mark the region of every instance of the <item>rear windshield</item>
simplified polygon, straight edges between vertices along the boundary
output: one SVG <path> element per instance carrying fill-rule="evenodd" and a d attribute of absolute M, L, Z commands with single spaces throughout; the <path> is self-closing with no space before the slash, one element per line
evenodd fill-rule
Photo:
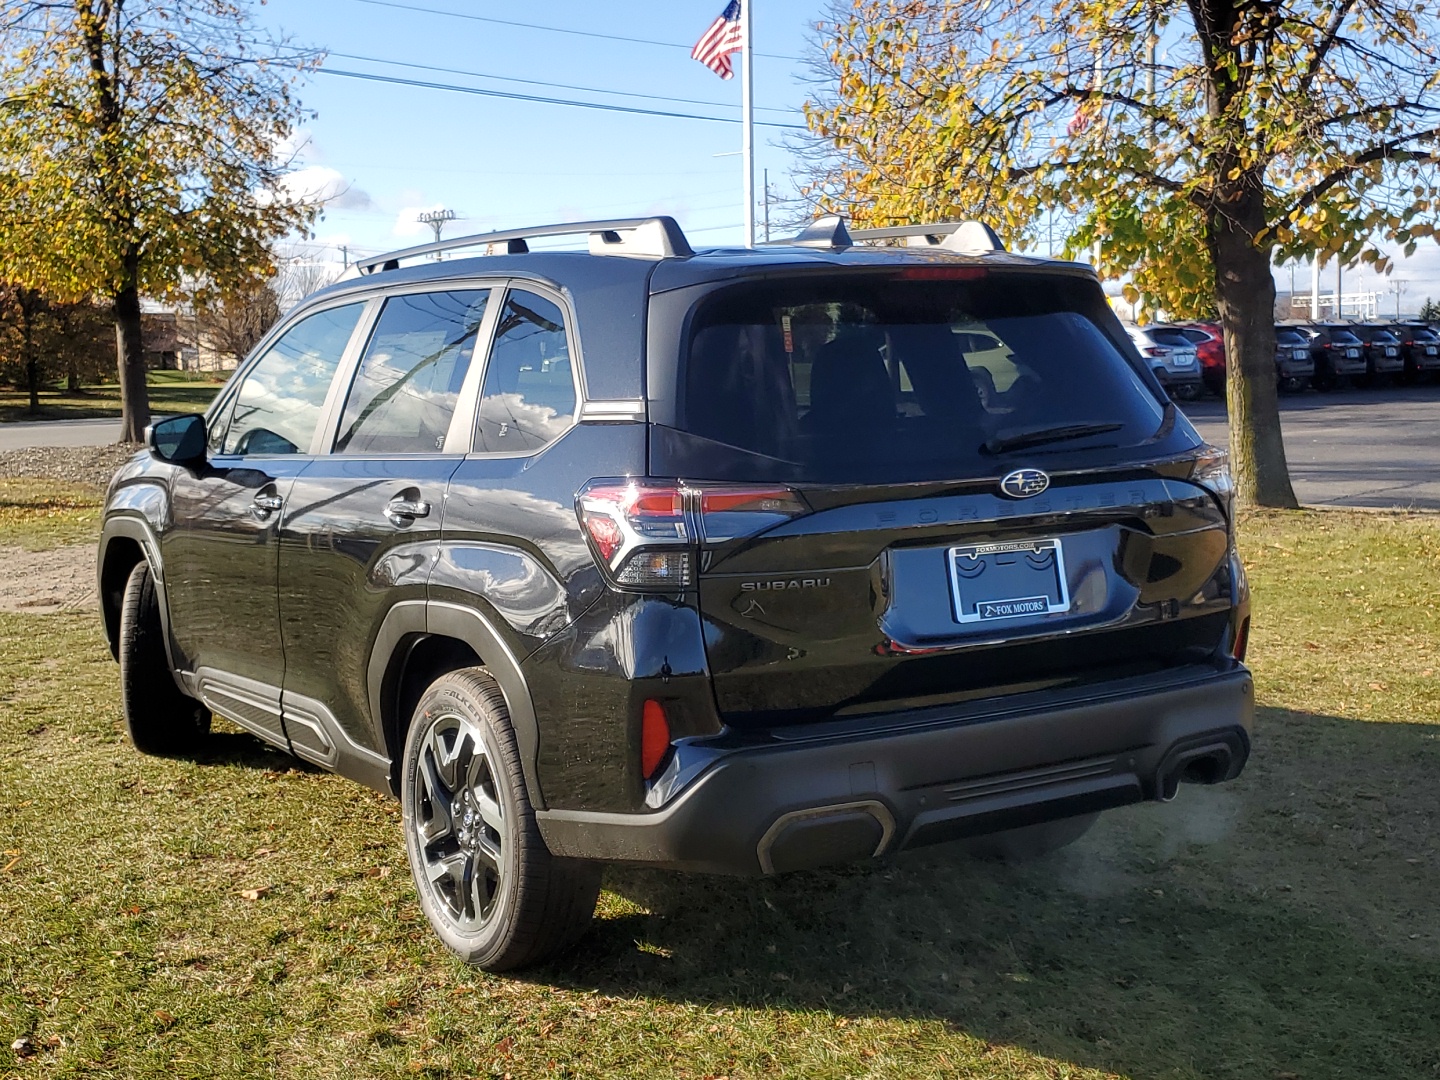
<path fill-rule="evenodd" d="M 1361 344 L 1360 340 L 1353 332 L 1346 328 L 1340 327 L 1336 327 L 1329 330 L 1332 343 L 1341 344 Z"/>
<path fill-rule="evenodd" d="M 1277 328 L 1276 337 L 1277 344 L 1290 346 L 1295 345 L 1308 345 L 1308 337 L 1298 330 L 1282 328 Z"/>
<path fill-rule="evenodd" d="M 1168 419 L 1163 405 L 1100 325 L 1113 319 L 1094 283 L 1051 275 L 991 274 L 968 280 L 914 278 L 893 274 L 743 284 L 710 296 L 694 315 L 682 375 L 679 424 L 686 433 L 743 452 L 751 479 L 828 482 L 899 482 L 989 474 L 1022 450 L 1027 455 L 1134 446 L 1153 438 Z"/>
<path fill-rule="evenodd" d="M 1415 329 L 1406 331 L 1413 340 L 1428 341 L 1435 341 L 1437 336 L 1434 331 L 1427 328 L 1413 328 Z"/>
<path fill-rule="evenodd" d="M 1158 344 L 1174 348 L 1187 349 L 1193 348 L 1196 343 L 1186 332 L 1175 328 L 1152 327 L 1147 329 L 1150 338 Z"/>

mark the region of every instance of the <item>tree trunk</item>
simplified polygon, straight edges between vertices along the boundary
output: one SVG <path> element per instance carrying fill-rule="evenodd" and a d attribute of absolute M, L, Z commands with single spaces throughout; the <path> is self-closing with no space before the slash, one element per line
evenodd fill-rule
<path fill-rule="evenodd" d="M 1249 183 L 1209 214 L 1208 239 L 1215 270 L 1216 298 L 1225 340 L 1229 423 L 1229 451 L 1238 500 L 1244 505 L 1283 508 L 1298 507 L 1289 477 L 1279 418 L 1275 349 L 1274 313 L 1275 291 L 1268 252 L 1257 247 L 1254 239 L 1266 225 L 1261 186 Z"/>
<path fill-rule="evenodd" d="M 28 412 L 33 415 L 39 413 L 39 362 L 35 352 L 34 335 L 34 314 L 23 296 L 20 305 L 22 325 L 22 337 L 21 344 L 28 395 Z M 30 294 L 35 297 L 38 303 L 38 294 Z"/>
<path fill-rule="evenodd" d="M 143 441 L 145 428 L 150 424 L 150 416 L 141 326 L 141 313 L 136 275 L 127 274 L 130 283 L 113 297 L 117 347 L 117 363 L 122 405 L 121 442 L 136 443 Z"/>

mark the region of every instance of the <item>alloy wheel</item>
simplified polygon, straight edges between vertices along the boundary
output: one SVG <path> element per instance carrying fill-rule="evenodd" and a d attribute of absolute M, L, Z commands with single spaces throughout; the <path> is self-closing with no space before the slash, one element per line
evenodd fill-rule
<path fill-rule="evenodd" d="M 425 882 L 438 904 L 460 930 L 471 932 L 485 924 L 495 911 L 507 874 L 508 851 L 505 814 L 497 783 L 498 766 L 477 725 L 465 718 L 453 714 L 437 717 L 427 733 L 412 780 L 415 811 L 413 825 Z"/>

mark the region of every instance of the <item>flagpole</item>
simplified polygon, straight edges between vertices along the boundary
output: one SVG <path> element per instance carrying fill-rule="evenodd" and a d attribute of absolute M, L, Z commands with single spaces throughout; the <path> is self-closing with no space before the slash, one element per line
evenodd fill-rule
<path fill-rule="evenodd" d="M 753 63 L 751 9 L 754 0 L 741 0 L 742 42 L 742 124 L 743 134 L 742 151 L 744 176 L 745 226 L 745 246 L 752 249 L 755 245 L 756 227 L 754 181 L 753 124 Z"/>

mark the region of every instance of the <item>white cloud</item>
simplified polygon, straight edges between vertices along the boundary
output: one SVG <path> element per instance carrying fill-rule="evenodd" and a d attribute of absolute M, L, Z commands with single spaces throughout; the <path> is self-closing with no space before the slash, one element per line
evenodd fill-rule
<path fill-rule="evenodd" d="M 319 202 L 328 209 L 363 210 L 373 208 L 374 201 L 368 193 L 352 184 L 345 176 L 335 169 L 321 165 L 309 165 L 287 174 L 281 180 L 281 189 L 285 196 L 294 202 Z"/>
<path fill-rule="evenodd" d="M 416 205 L 402 207 L 398 214 L 391 234 L 399 239 L 414 238 L 433 239 L 433 233 L 430 226 L 418 220 L 418 214 L 445 209 L 442 203 L 422 206 Z"/>
<path fill-rule="evenodd" d="M 275 160 L 286 165 L 294 163 L 313 162 L 320 160 L 316 150 L 311 131 L 307 128 L 295 128 L 284 138 L 275 140 L 272 150 Z"/>

